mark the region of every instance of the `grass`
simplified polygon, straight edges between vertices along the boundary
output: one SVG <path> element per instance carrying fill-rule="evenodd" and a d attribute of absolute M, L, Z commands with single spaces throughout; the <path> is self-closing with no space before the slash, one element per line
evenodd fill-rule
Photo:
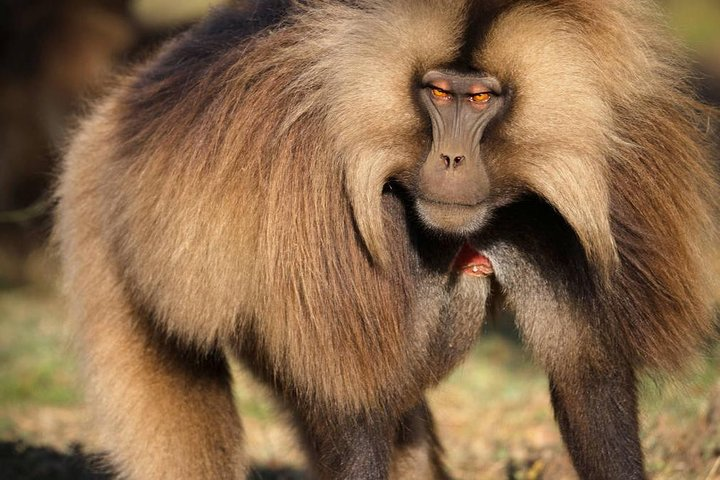
<path fill-rule="evenodd" d="M 62 306 L 54 292 L 43 287 L 32 286 L 28 287 L 7 288 L 0 291 L 0 363 L 3 367 L 0 371 L 0 408 L 31 404 L 63 406 L 75 404 L 78 399 L 73 380 L 74 365 L 65 348 L 62 318 Z"/>
<path fill-rule="evenodd" d="M 552 416 L 545 377 L 511 336 L 494 329 L 481 338 L 467 361 L 429 395 L 440 434 L 446 447 L 448 464 L 458 478 L 528 480 L 543 477 L 558 480 L 574 478 Z M 76 384 L 77 366 L 70 351 L 62 304 L 53 287 L 30 285 L 0 290 L 0 441 L 20 438 L 37 445 L 51 444 L 57 447 L 85 441 L 84 412 Z M 705 477 L 720 454 L 720 427 L 707 419 L 713 414 L 710 394 L 715 385 L 720 385 L 717 350 L 711 353 L 696 374 L 682 384 L 645 382 L 642 387 L 643 435 L 649 469 L 656 479 L 676 480 Z M 257 465 L 302 467 L 303 459 L 289 423 L 263 388 L 241 370 L 236 370 L 236 395 L 249 441 L 248 452 Z"/>
<path fill-rule="evenodd" d="M 668 0 L 664 3 L 672 26 L 689 46 L 701 53 L 706 53 L 713 50 L 716 55 L 720 46 L 720 3 L 716 0 Z"/>
<path fill-rule="evenodd" d="M 224 3 L 222 0 L 184 0 L 181 2 L 174 0 L 132 0 L 131 7 L 136 15 L 140 18 L 143 24 L 154 27 L 180 24 L 191 21 L 201 16 L 210 8 L 219 4 Z"/>

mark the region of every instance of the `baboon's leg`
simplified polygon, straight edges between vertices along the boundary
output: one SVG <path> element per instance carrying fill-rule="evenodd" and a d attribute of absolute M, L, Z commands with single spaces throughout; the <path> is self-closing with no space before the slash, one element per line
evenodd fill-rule
<path fill-rule="evenodd" d="M 517 210 L 497 223 L 498 235 L 508 240 L 493 247 L 492 254 L 498 260 L 498 280 L 502 285 L 506 298 L 515 311 L 517 324 L 524 340 L 548 373 L 554 410 L 563 437 L 576 470 L 582 480 L 639 480 L 645 478 L 639 436 L 635 371 L 623 353 L 624 331 L 618 329 L 614 319 L 604 319 L 601 306 L 586 300 L 599 298 L 604 295 L 592 275 L 585 252 L 557 215 L 542 205 L 537 205 L 532 218 Z"/>
<path fill-rule="evenodd" d="M 551 396 L 556 418 L 573 463 L 581 479 L 586 480 L 640 480 L 645 478 L 639 434 L 635 377 L 631 368 L 621 364 L 614 368 L 605 370 L 592 369 L 579 365 L 572 374 L 550 375 Z"/>
<path fill-rule="evenodd" d="M 329 420 L 335 416 L 319 414 L 320 422 L 307 421 L 303 414 L 296 414 L 297 422 L 304 435 L 309 454 L 319 478 L 323 480 L 384 480 L 389 478 L 393 480 L 446 480 L 450 478 L 446 473 L 441 458 L 441 448 L 434 431 L 432 416 L 424 399 L 420 404 L 409 411 L 396 421 L 383 420 L 381 414 L 377 418 Z"/>
<path fill-rule="evenodd" d="M 446 472 L 442 459 L 442 448 L 435 432 L 433 419 L 427 403 L 423 400 L 419 405 L 405 414 L 400 421 L 396 434 L 392 456 L 390 474 L 391 480 L 446 480 L 450 478 Z"/>
<path fill-rule="evenodd" d="M 246 471 L 240 444 L 242 434 L 239 419 L 234 408 L 226 359 L 219 352 L 203 356 L 178 347 L 178 343 L 157 332 L 150 322 L 136 314 L 125 299 L 120 285 L 106 277 L 94 276 L 95 281 L 83 282 L 85 289 L 76 291 L 83 299 L 76 310 L 81 319 L 79 331 L 83 346 L 90 404 L 94 409 L 101 447 L 108 451 L 110 462 L 121 478 L 152 480 L 233 480 L 244 479 Z"/>
<path fill-rule="evenodd" d="M 311 419 L 296 409 L 296 422 L 304 437 L 306 449 L 318 480 L 384 480 L 388 478 L 394 422 L 382 421 L 366 417 L 358 418 L 339 418 L 335 412 L 314 412 Z"/>
<path fill-rule="evenodd" d="M 634 371 L 620 353 L 614 351 L 599 338 L 599 333 L 588 326 L 588 320 L 567 314 L 537 316 L 534 323 L 531 318 L 520 318 L 519 324 L 525 340 L 545 365 L 549 376 L 552 402 L 559 427 L 575 468 L 582 480 L 644 480 L 643 460 L 639 436 L 636 382 Z"/>

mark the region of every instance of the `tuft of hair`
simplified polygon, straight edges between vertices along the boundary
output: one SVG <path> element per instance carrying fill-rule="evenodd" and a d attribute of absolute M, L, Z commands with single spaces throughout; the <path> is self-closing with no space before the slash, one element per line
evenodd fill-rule
<path fill-rule="evenodd" d="M 489 71 L 499 71 L 517 90 L 516 106 L 504 131 L 517 156 L 513 159 L 527 184 L 558 211 L 576 232 L 598 274 L 598 287 L 586 302 L 596 331 L 601 332 L 608 344 L 617 346 L 633 365 L 670 370 L 688 364 L 689 356 L 715 335 L 714 312 L 718 299 L 720 244 L 718 228 L 720 190 L 711 139 L 719 114 L 695 98 L 686 52 L 672 41 L 655 7 L 650 2 L 613 0 L 606 2 L 549 0 L 540 2 L 509 2 L 517 5 L 501 14 L 489 31 L 480 59 Z"/>

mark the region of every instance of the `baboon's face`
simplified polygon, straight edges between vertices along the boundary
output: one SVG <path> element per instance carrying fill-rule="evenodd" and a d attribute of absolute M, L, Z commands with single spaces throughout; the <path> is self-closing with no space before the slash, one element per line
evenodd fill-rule
<path fill-rule="evenodd" d="M 575 232 L 589 255 L 613 261 L 615 248 L 609 221 L 610 201 L 608 154 L 614 143 L 616 126 L 614 112 L 637 83 L 622 61 L 588 42 L 587 22 L 581 18 L 559 14 L 559 10 L 542 2 L 395 0 L 391 2 L 371 2 L 394 22 L 377 24 L 374 9 L 353 10 L 353 29 L 338 30 L 341 48 L 334 62 L 327 62 L 329 85 L 324 96 L 330 134 L 346 162 L 345 183 L 351 196 L 359 230 L 369 246 L 379 237 L 374 219 L 380 218 L 378 197 L 396 182 L 412 204 L 413 214 L 424 226 L 442 236 L 472 238 L 481 235 L 499 209 L 525 196 L 533 196 L 547 203 Z M 591 39 L 594 45 L 609 46 L 615 33 L 599 29 Z"/>
<path fill-rule="evenodd" d="M 432 142 L 426 158 L 421 161 L 416 188 L 416 206 L 422 220 L 431 228 L 452 233 L 466 233 L 480 229 L 490 215 L 491 184 L 481 148 L 490 124 L 499 116 L 506 101 L 499 81 L 494 77 L 478 73 L 460 73 L 449 71 L 431 71 L 424 74 L 418 94 L 423 112 L 429 118 L 432 129 Z"/>

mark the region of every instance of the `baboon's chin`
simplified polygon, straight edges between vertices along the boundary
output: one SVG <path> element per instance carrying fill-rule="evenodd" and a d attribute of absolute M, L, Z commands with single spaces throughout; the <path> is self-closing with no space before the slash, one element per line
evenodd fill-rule
<path fill-rule="evenodd" d="M 422 222 L 432 230 L 451 235 L 464 236 L 468 236 L 478 231 L 484 227 L 490 218 L 491 209 L 489 204 L 485 203 L 474 205 L 450 204 L 419 198 L 416 203 L 418 212 Z"/>

